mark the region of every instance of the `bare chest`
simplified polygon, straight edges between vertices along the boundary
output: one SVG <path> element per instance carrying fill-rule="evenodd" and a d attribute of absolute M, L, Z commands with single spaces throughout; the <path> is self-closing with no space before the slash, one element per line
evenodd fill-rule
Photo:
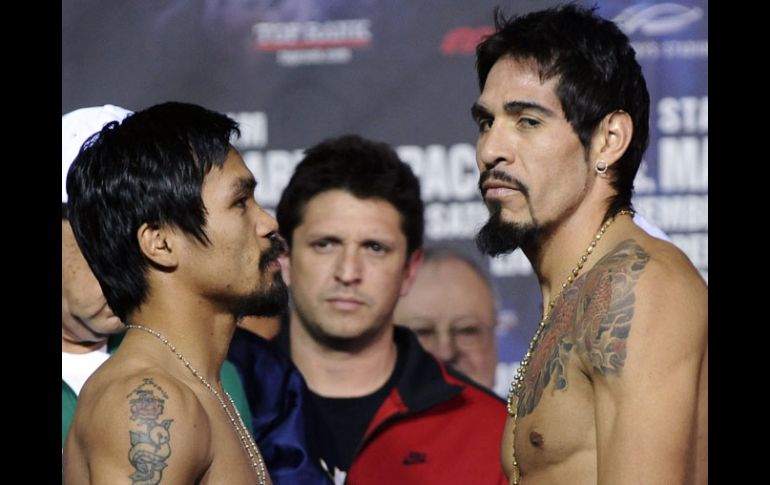
<path fill-rule="evenodd" d="M 260 483 L 259 476 L 238 436 L 228 422 L 216 420 L 216 424 L 212 424 L 212 458 L 210 465 L 200 481 L 201 485 L 226 483 L 233 484 L 254 485 Z M 266 483 L 271 483 L 268 478 Z"/>
<path fill-rule="evenodd" d="M 238 416 L 233 406 L 228 402 L 225 409 L 222 402 L 217 402 L 211 399 L 204 399 L 203 404 L 209 419 L 209 424 L 211 428 L 210 465 L 201 479 L 200 484 L 214 484 L 225 483 L 249 485 L 260 484 L 260 476 L 264 475 L 266 485 L 271 483 L 260 454 L 254 448 L 255 444 L 246 426 Z M 199 398 L 210 397 L 204 393 L 200 393 Z"/>
<path fill-rule="evenodd" d="M 517 459 L 523 472 L 529 474 L 555 467 L 563 468 L 573 466 L 582 467 L 582 461 L 589 460 L 595 464 L 596 450 L 596 427 L 591 383 L 579 369 L 569 366 L 565 370 L 565 377 L 569 383 L 568 387 L 557 390 L 555 381 L 551 381 L 543 390 L 537 405 L 530 413 L 517 419 L 514 434 L 514 443 Z"/>

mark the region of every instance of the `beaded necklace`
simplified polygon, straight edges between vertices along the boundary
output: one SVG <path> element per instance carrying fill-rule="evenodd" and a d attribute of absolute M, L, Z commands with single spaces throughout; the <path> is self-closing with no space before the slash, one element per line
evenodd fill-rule
<path fill-rule="evenodd" d="M 237 421 L 230 411 L 221 395 L 190 363 L 176 348 L 169 340 L 158 332 L 147 327 L 137 324 L 127 324 L 125 327 L 142 330 L 154 336 L 166 345 L 218 400 L 239 437 L 244 449 L 249 457 L 252 466 L 258 475 L 259 485 L 266 485 L 267 481 L 267 475 L 263 459 L 250 433 L 246 427 L 238 410 L 230 394 L 225 391 L 224 392 L 237 416 Z"/>
<path fill-rule="evenodd" d="M 635 215 L 633 210 L 623 209 L 603 224 L 562 285 L 558 294 L 550 300 L 547 308 L 530 342 L 526 353 L 518 368 L 509 388 L 507 402 L 507 409 L 509 414 L 514 421 L 513 428 L 515 436 L 515 422 L 517 418 L 517 407 L 525 376 L 533 354 L 547 326 L 547 321 L 556 303 L 566 290 L 576 279 L 588 258 L 592 253 L 594 249 L 616 217 L 620 215 Z M 520 471 L 516 458 L 514 444 L 512 441 L 513 474 L 511 485 L 519 485 Z"/>

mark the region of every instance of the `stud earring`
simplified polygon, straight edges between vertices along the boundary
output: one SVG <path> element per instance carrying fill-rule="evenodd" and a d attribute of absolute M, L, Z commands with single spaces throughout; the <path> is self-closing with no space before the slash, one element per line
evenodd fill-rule
<path fill-rule="evenodd" d="M 600 159 L 595 162 L 595 166 L 594 169 L 596 173 L 600 175 L 604 175 L 607 172 L 608 168 L 608 164 L 603 160 Z"/>

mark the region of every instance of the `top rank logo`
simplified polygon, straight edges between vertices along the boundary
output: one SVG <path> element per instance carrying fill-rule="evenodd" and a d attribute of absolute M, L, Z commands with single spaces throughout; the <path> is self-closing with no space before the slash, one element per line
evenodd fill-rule
<path fill-rule="evenodd" d="M 278 64 L 289 67 L 304 65 L 335 64 L 345 64 L 351 62 L 353 49 L 365 48 L 369 46 L 372 36 L 370 26 L 370 19 L 352 19 L 345 20 L 272 23 L 257 23 L 252 28 L 256 50 L 264 52 L 275 52 Z"/>
<path fill-rule="evenodd" d="M 350 19 L 319 22 L 313 21 L 306 22 L 258 23 L 252 27 L 252 32 L 255 38 L 256 48 L 261 51 L 275 51 L 299 49 L 330 48 L 361 48 L 366 47 L 371 43 L 370 19 Z"/>

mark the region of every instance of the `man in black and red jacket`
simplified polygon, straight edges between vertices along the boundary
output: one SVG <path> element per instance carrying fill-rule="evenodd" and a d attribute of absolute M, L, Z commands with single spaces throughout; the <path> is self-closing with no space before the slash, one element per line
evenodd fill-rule
<path fill-rule="evenodd" d="M 315 439 L 321 446 L 321 465 L 338 484 L 505 484 L 499 452 L 506 412 L 503 401 L 425 352 L 411 330 L 393 325 L 393 311 L 399 297 L 407 293 L 422 259 L 423 210 L 418 179 L 389 146 L 352 135 L 325 141 L 308 150 L 283 193 L 277 209 L 280 232 L 289 245 L 288 259 L 282 261 L 284 276 L 291 290 L 290 322 L 279 337 L 309 386 Z"/>

